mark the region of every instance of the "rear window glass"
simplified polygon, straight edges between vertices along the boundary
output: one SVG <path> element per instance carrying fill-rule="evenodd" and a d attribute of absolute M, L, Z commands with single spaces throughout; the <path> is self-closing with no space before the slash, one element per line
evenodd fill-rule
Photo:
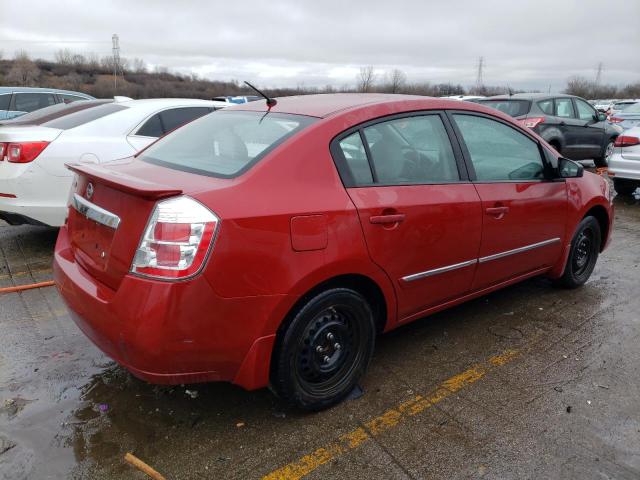
<path fill-rule="evenodd" d="M 38 125 L 51 121 L 78 111 L 84 110 L 113 102 L 112 100 L 103 100 L 99 101 L 79 101 L 72 104 L 74 105 L 61 103 L 32 112 L 23 115 L 14 119 L 8 120 L 1 122 L 13 125 L 21 124 Z"/>
<path fill-rule="evenodd" d="M 640 113 L 640 103 L 635 103 L 625 108 L 624 111 L 626 113 Z"/>
<path fill-rule="evenodd" d="M 531 102 L 527 100 L 487 100 L 478 102 L 484 105 L 491 107 L 511 116 L 514 117 L 525 115 L 529 112 L 530 108 Z"/>
<path fill-rule="evenodd" d="M 0 110 L 8 110 L 11 98 L 11 94 L 0 94 Z"/>
<path fill-rule="evenodd" d="M 110 104 L 101 105 L 96 107 L 75 112 L 57 119 L 43 123 L 42 126 L 65 130 L 74 128 L 114 113 L 127 109 L 128 107 L 119 104 L 109 103 Z"/>
<path fill-rule="evenodd" d="M 194 121 L 163 138 L 144 151 L 139 158 L 145 161 L 170 168 L 201 174 L 225 178 L 232 178 L 246 171 L 261 158 L 286 139 L 314 122 L 315 118 L 299 115 L 273 113 L 234 111 L 218 111 Z"/>

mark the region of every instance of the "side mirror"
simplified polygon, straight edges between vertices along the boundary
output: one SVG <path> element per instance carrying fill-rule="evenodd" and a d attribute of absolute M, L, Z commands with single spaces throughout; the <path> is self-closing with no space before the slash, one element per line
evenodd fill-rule
<path fill-rule="evenodd" d="M 607 118 L 607 116 L 603 113 L 597 113 L 596 116 L 596 121 L 600 122 L 601 121 L 605 121 Z"/>
<path fill-rule="evenodd" d="M 560 178 L 577 178 L 582 177 L 584 173 L 584 169 L 583 165 L 563 157 L 558 158 L 558 173 Z"/>

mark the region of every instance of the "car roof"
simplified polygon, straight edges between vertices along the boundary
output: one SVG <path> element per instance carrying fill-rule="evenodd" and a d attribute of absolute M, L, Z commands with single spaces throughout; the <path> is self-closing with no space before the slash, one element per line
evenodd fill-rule
<path fill-rule="evenodd" d="M 412 95 L 365 93 L 338 93 L 334 94 L 318 94 L 283 97 L 277 98 L 277 104 L 269 110 L 273 112 L 296 114 L 324 118 L 346 111 L 368 106 L 410 102 L 416 105 L 407 105 L 407 111 L 414 109 L 418 110 L 429 109 L 467 109 L 466 105 L 478 106 L 469 102 L 462 102 L 458 100 Z M 267 111 L 266 102 L 260 100 L 238 105 L 226 108 L 231 111 Z M 474 108 L 474 110 L 490 112 L 495 115 L 495 110 L 484 107 Z"/>
<path fill-rule="evenodd" d="M 87 94 L 81 92 L 50 88 L 26 87 L 22 87 L 18 86 L 14 87 L 8 86 L 0 87 L 0 94 L 13 93 L 29 93 L 48 92 L 83 96 L 89 99 L 95 98 Z"/>
<path fill-rule="evenodd" d="M 534 93 L 533 93 L 518 93 L 510 95 L 506 94 L 488 97 L 480 101 L 503 100 L 533 100 L 537 101 L 546 99 L 557 98 L 580 98 L 573 95 L 563 94 Z"/>
<path fill-rule="evenodd" d="M 223 107 L 227 107 L 228 103 L 220 101 L 207 100 L 188 98 L 159 98 L 155 99 L 137 99 L 117 100 L 116 103 L 129 107 L 157 107 L 161 108 L 166 106 L 181 105 L 190 106 Z"/>

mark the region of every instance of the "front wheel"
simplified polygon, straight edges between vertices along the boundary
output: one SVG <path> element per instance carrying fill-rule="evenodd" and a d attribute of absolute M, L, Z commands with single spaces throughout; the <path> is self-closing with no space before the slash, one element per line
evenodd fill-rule
<path fill-rule="evenodd" d="M 375 339 L 375 326 L 373 312 L 367 301 L 357 292 L 344 288 L 334 288 L 319 294 L 308 301 L 296 314 L 278 340 L 274 353 L 271 383 L 276 394 L 293 406 L 303 410 L 313 411 L 327 408 L 338 403 L 349 395 L 365 372 L 372 356 Z"/>
<path fill-rule="evenodd" d="M 584 284 L 589 278 L 595 267 L 600 249 L 601 241 L 601 230 L 598 222 L 593 216 L 586 216 L 580 223 L 572 240 L 569 254 L 563 276 L 556 282 L 561 286 L 567 288 L 576 288 Z"/>

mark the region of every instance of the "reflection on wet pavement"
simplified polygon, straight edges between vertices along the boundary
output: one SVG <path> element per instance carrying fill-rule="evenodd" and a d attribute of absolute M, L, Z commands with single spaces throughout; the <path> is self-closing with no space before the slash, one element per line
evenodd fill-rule
<path fill-rule="evenodd" d="M 146 478 L 122 460 L 128 450 L 170 478 L 259 478 L 274 472 L 295 479 L 301 464 L 309 478 L 640 478 L 640 351 L 640 202 L 632 198 L 618 199 L 613 244 L 601 258 L 591 280 L 584 288 L 572 291 L 554 289 L 546 279 L 534 279 L 404 327 L 380 338 L 372 366 L 362 385 L 365 394 L 325 412 L 306 416 L 286 409 L 268 390 L 248 392 L 228 384 L 153 386 L 136 379 L 99 352 L 75 327 L 55 289 L 48 288 L 0 296 L 0 479 L 89 478 L 93 479 Z M 0 286 L 49 280 L 51 253 L 57 232 L 49 228 L 0 226 Z M 487 370 L 473 382 L 463 384 L 423 410 L 400 418 L 391 414 L 419 396 L 424 398 L 490 358 L 508 350 L 523 352 L 516 358 Z M 343 451 L 329 451 L 331 446 L 361 430 L 367 439 Z"/>

